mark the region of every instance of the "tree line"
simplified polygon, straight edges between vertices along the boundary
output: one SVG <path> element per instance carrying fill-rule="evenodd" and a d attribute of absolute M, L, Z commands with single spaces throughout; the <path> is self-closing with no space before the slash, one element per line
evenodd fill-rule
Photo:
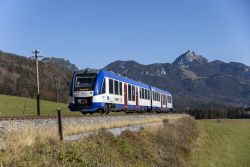
<path fill-rule="evenodd" d="M 250 107 L 246 108 L 240 107 L 237 108 L 231 107 L 229 108 L 224 108 L 216 109 L 212 108 L 208 109 L 204 108 L 190 109 L 177 109 L 172 112 L 177 113 L 183 113 L 188 114 L 192 116 L 196 119 L 218 119 L 222 118 L 235 119 L 239 119 L 250 118 Z"/>

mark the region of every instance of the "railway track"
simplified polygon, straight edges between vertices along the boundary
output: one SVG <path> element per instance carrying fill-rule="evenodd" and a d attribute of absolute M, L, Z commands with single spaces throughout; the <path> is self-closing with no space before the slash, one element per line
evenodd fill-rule
<path fill-rule="evenodd" d="M 27 120 L 44 119 L 57 119 L 57 116 L 0 116 L 0 121 L 4 121 L 19 120 Z M 101 116 L 104 117 L 111 117 L 122 116 L 126 116 L 129 114 L 125 114 L 125 113 L 123 114 L 115 114 L 105 115 L 107 114 L 99 115 L 74 115 L 76 116 L 72 115 L 62 115 L 62 118 L 76 118 L 93 117 Z M 154 113 L 143 113 L 143 115 L 152 115 L 156 113 Z M 162 114 L 168 114 L 166 113 L 159 113 Z M 133 114 L 136 115 L 138 114 Z"/>
<path fill-rule="evenodd" d="M 4 121 L 15 120 L 27 120 L 42 119 L 55 119 L 58 117 L 56 116 L 0 116 L 0 121 Z M 62 118 L 76 118 L 85 117 L 87 116 L 62 116 Z"/>

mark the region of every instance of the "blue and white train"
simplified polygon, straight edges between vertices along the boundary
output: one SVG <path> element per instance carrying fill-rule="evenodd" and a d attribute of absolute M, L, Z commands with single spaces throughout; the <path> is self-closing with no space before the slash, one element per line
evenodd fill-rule
<path fill-rule="evenodd" d="M 73 75 L 70 86 L 69 101 L 69 109 L 72 111 L 79 111 L 84 114 L 98 112 L 107 114 L 113 111 L 125 111 L 126 113 L 135 112 L 165 112 L 173 109 L 172 100 L 171 94 L 167 91 L 162 90 L 156 87 L 132 80 L 109 71 L 104 70 L 88 69 L 82 70 L 76 71 Z"/>

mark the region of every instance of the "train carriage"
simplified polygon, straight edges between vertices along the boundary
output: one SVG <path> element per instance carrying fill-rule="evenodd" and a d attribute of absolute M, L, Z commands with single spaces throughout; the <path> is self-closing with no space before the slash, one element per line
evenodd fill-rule
<path fill-rule="evenodd" d="M 139 112 L 156 111 L 166 111 L 172 108 L 172 98 L 170 93 L 149 85 L 139 82 L 133 80 L 114 73 L 105 70 L 85 69 L 86 70 L 81 70 L 74 73 L 71 81 L 69 97 L 69 109 L 72 111 L 80 111 L 83 113 L 94 113 L 92 112 L 108 113 L 112 111 Z"/>

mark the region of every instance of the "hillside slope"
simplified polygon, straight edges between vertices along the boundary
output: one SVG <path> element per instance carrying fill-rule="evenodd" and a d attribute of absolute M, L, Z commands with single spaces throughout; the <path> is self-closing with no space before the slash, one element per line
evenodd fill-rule
<path fill-rule="evenodd" d="M 35 97 L 37 88 L 36 87 L 36 70 L 35 61 L 22 56 L 17 55 L 8 53 L 0 52 L 0 94 L 4 94 L 11 95 L 27 97 Z M 55 101 L 66 102 L 67 100 L 70 81 L 71 76 L 73 72 L 73 68 L 67 68 L 64 66 L 60 66 L 57 62 L 54 63 L 48 60 L 47 61 L 43 61 L 39 62 L 40 90 L 41 98 L 43 99 Z"/>

